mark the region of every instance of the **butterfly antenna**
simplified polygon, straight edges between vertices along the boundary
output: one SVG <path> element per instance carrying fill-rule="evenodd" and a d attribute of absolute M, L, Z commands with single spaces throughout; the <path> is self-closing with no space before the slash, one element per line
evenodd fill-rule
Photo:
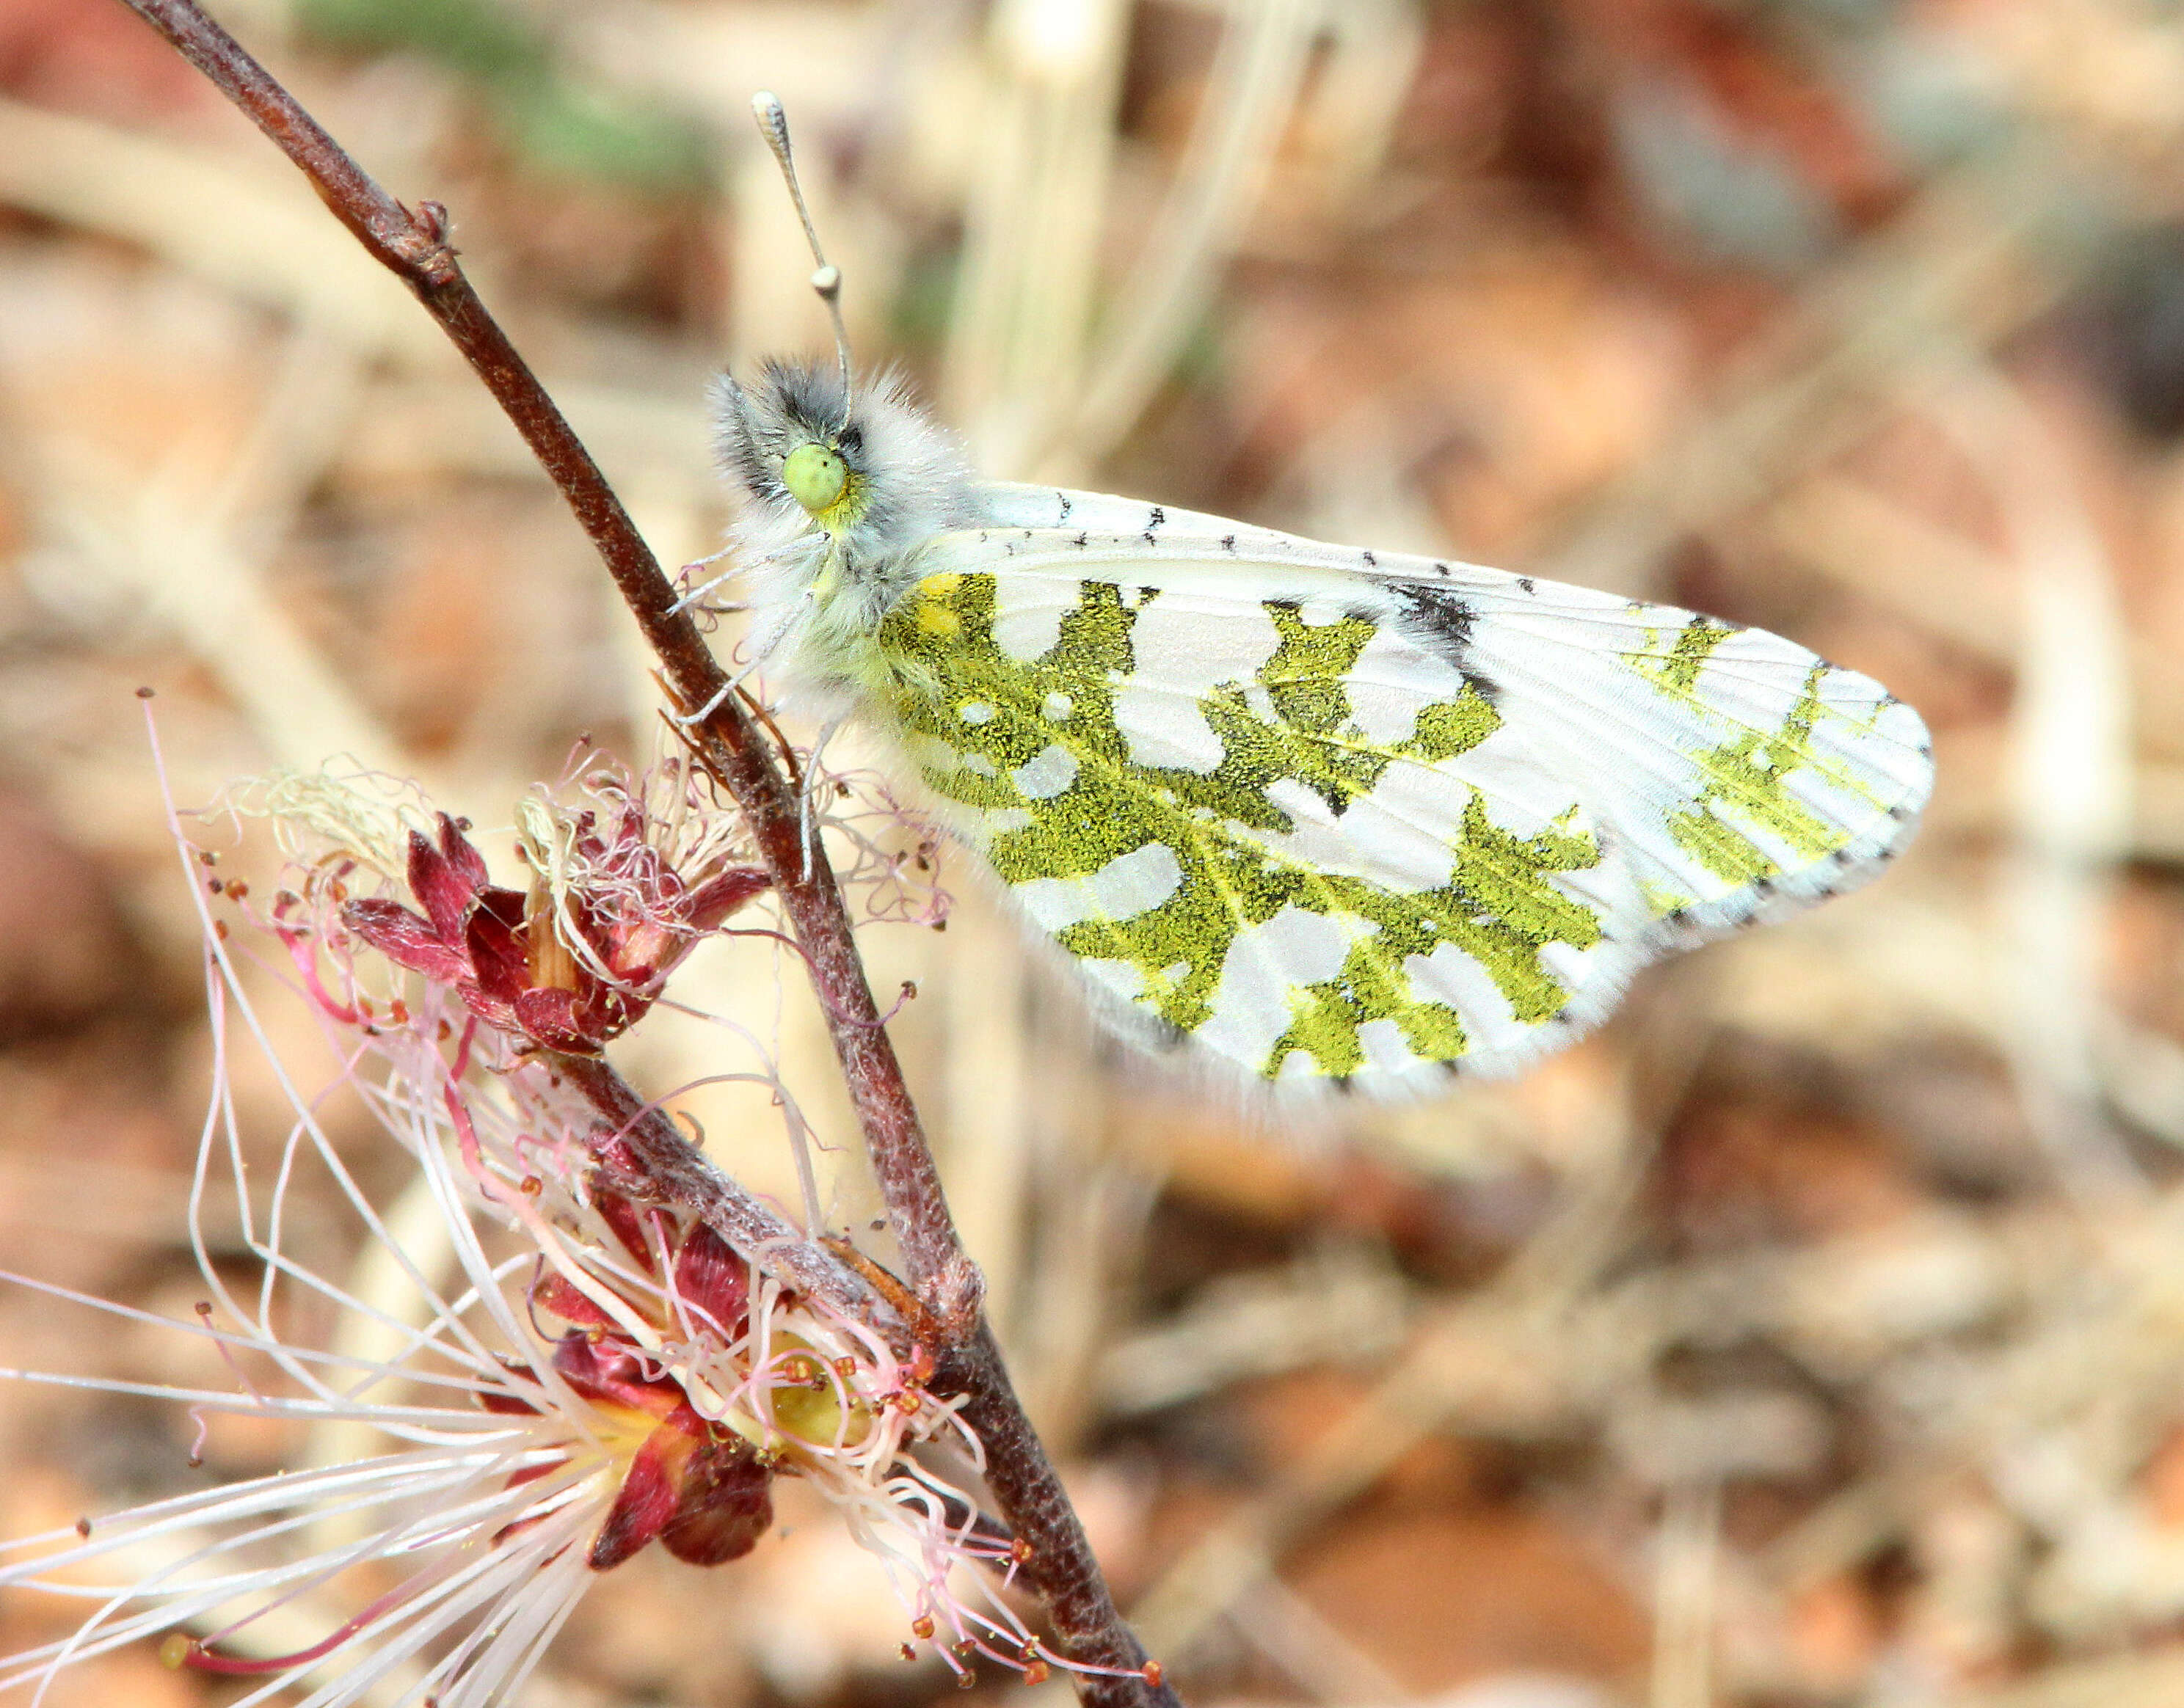
<path fill-rule="evenodd" d="M 770 92 L 759 92 L 752 98 L 753 114 L 777 163 L 793 200 L 816 264 L 810 283 L 826 307 L 832 322 L 844 397 L 842 427 L 848 426 L 850 409 L 851 362 L 845 325 L 839 303 L 842 275 L 838 269 L 827 261 L 795 169 L 786 113 L 780 100 Z"/>

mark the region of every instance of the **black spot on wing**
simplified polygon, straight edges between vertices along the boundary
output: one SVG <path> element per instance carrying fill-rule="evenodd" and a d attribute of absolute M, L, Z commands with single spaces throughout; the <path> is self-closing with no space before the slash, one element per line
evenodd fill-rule
<path fill-rule="evenodd" d="M 1066 521 L 1072 509 L 1072 501 L 1066 492 L 1057 489 L 1056 494 L 1059 505 L 1056 526 Z"/>
<path fill-rule="evenodd" d="M 1407 583 L 1392 589 L 1401 605 L 1399 619 L 1403 627 L 1417 637 L 1452 655 L 1460 655 L 1468 648 L 1476 615 L 1471 604 L 1458 594 L 1428 583 Z"/>
<path fill-rule="evenodd" d="M 1233 553 L 1236 548 L 1236 535 L 1230 533 L 1222 537 L 1220 543 L 1224 550 Z"/>
<path fill-rule="evenodd" d="M 1156 505 L 1150 508 L 1147 526 L 1147 537 L 1150 538 L 1150 531 L 1156 529 L 1164 524 L 1167 520 L 1163 508 Z"/>
<path fill-rule="evenodd" d="M 1528 595 L 1533 594 L 1535 590 L 1535 585 L 1533 578 L 1529 576 L 1518 576 L 1516 583 L 1523 592 Z"/>
<path fill-rule="evenodd" d="M 1490 702 L 1495 699 L 1499 689 L 1479 668 L 1472 657 L 1471 637 L 1477 615 L 1473 606 L 1457 593 L 1432 583 L 1407 582 L 1391 589 L 1399 603 L 1398 626 L 1418 644 L 1451 664 L 1465 676 L 1475 691 Z"/>

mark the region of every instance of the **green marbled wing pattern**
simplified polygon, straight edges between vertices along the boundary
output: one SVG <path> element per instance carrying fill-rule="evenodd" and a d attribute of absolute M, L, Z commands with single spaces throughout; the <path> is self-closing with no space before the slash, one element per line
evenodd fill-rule
<path fill-rule="evenodd" d="M 1781 637 L 1667 608 L 1630 605 L 1588 591 L 1541 582 L 1518 604 L 1482 604 L 1476 667 L 1499 683 L 1508 703 L 1552 709 L 1552 737 L 1574 762 L 1607 754 L 1612 773 L 1597 798 L 1620 828 L 1621 856 L 1636 877 L 1661 947 L 1681 946 L 1791 912 L 1867 881 L 1909 837 L 1932 787 L 1932 749 L 1919 715 L 1868 677 L 1833 666 Z"/>
<path fill-rule="evenodd" d="M 990 483 L 980 495 L 991 526 L 955 537 L 951 567 L 1000 556 L 1005 575 L 1068 573 L 1082 568 L 1177 584 L 1203 583 L 1222 599 L 1244 589 L 1304 600 L 1432 599 L 1462 608 L 1461 657 L 1546 765 L 1577 782 L 1591 811 L 1616 826 L 1617 857 L 1629 861 L 1651 901 L 1658 947 L 1685 945 L 1795 910 L 1863 882 L 1909 837 L 1932 784 L 1932 750 L 1919 715 L 1866 676 L 1836 667 L 1783 637 L 1677 609 L 1464 563 L 1338 546 L 1134 499 L 1009 483 Z"/>
<path fill-rule="evenodd" d="M 1342 553 L 1276 535 L 1132 537 L 1028 528 L 942 537 L 928 556 L 939 570 L 889 616 L 878 641 L 893 685 L 884 712 L 948 820 L 984 854 L 1022 910 L 1147 1038 L 1183 1043 L 1263 1081 L 1398 1091 L 1429 1088 L 1452 1070 L 1508 1071 L 1606 1010 L 1635 967 L 1668 948 L 1855 880 L 1900 837 L 1924 787 L 1863 757 L 1917 726 L 1873 685 L 1774 637 L 1485 570 Z"/>

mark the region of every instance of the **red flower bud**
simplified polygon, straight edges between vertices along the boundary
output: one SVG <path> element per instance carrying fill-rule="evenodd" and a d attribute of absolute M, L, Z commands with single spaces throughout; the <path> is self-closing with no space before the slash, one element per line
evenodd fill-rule
<path fill-rule="evenodd" d="M 632 807 L 622 814 L 612 840 L 599 836 L 592 814 L 582 815 L 570 847 L 574 856 L 558 890 L 539 885 L 531 894 L 490 884 L 484 860 L 450 818 L 440 815 L 437 843 L 412 832 L 407 864 L 409 887 L 422 912 L 378 897 L 344 903 L 342 921 L 365 943 L 430 981 L 452 986 L 479 1020 L 534 1047 L 571 1054 L 593 1054 L 646 1012 L 668 973 L 699 940 L 768 885 L 759 867 L 727 866 L 690 885 L 644 838 L 649 821 Z"/>

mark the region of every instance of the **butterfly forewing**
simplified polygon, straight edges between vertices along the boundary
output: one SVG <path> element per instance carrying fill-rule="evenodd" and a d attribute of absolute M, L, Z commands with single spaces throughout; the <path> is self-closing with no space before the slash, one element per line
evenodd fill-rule
<path fill-rule="evenodd" d="M 1140 1038 L 1270 1082 L 1429 1090 L 1451 1070 L 1507 1071 L 1568 1039 L 1652 956 L 1855 884 L 1905 839 L 1929 787 L 1932 763 L 1918 717 L 1871 682 L 1775 637 L 1662 608 L 1446 561 L 1334 548 L 1204 515 L 1081 492 L 981 483 L 893 380 L 843 389 L 834 367 L 787 362 L 722 390 L 722 453 L 749 506 L 738 526 L 758 647 L 791 702 L 830 724 L 854 715 L 897 743 L 943 820 L 984 854 L 1022 911 Z"/>
<path fill-rule="evenodd" d="M 1923 726 L 1878 686 L 1777 637 L 1663 608 L 1451 562 L 1349 550 L 1125 500 L 1040 488 L 986 488 L 985 526 L 939 536 L 919 560 L 927 575 L 885 623 L 895 721 L 943 815 L 987 857 L 1024 913 L 1149 1035 L 1212 1054 L 1263 1080 L 1426 1089 L 1452 1070 L 1507 1071 L 1568 1038 L 1570 1025 L 1602 1014 L 1636 966 L 1666 949 L 1858 882 L 1908 833 L 1931 775 Z"/>

